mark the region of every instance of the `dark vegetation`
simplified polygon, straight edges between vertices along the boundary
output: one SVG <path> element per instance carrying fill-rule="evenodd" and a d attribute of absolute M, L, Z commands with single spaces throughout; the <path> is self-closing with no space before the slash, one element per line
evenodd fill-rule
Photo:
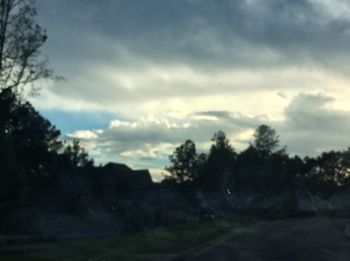
<path fill-rule="evenodd" d="M 171 165 L 166 169 L 171 173 L 162 183 L 173 184 L 178 187 L 190 187 L 194 191 L 200 191 L 205 194 L 214 195 L 227 198 L 226 207 L 234 209 L 241 208 L 242 204 L 249 208 L 249 205 L 255 209 L 266 208 L 270 211 L 274 208 L 291 211 L 289 215 L 298 210 L 298 199 L 297 195 L 309 193 L 326 200 L 335 195 L 345 193 L 349 190 L 350 173 L 350 150 L 325 152 L 316 158 L 293 156 L 288 155 L 286 147 L 279 147 L 279 137 L 274 129 L 266 125 L 261 125 L 256 129 L 253 142 L 243 151 L 239 153 L 235 151 L 222 131 L 218 131 L 212 139 L 213 144 L 208 154 L 201 153 L 197 154 L 194 141 L 189 140 L 179 146 L 170 157 Z M 268 206 L 260 203 L 265 199 L 270 199 L 272 204 Z M 261 200 L 257 205 L 246 202 L 250 200 Z M 278 200 L 282 200 L 281 205 L 277 204 Z"/>
<path fill-rule="evenodd" d="M 213 144 L 208 153 L 198 153 L 194 142 L 190 140 L 179 146 L 170 157 L 170 165 L 167 169 L 171 174 L 159 184 L 153 184 L 148 171 L 134 171 L 124 165 L 111 163 L 103 167 L 95 167 L 87 153 L 77 140 L 64 141 L 59 130 L 40 114 L 27 100 L 29 94 L 37 91 L 32 85 L 37 79 L 55 78 L 52 71 L 47 68 L 45 61 L 39 60 L 40 48 L 46 39 L 46 33 L 35 21 L 36 10 L 31 0 L 0 0 L 0 219 L 0 234 L 42 234 L 63 237 L 69 235 L 95 235 L 100 233 L 128 231 L 157 226 L 172 226 L 180 222 L 194 222 L 202 219 L 211 219 L 215 216 L 229 216 L 239 212 L 257 213 L 267 213 L 273 216 L 284 217 L 296 214 L 299 210 L 300 194 L 314 195 L 321 199 L 327 199 L 346 192 L 350 187 L 350 150 L 325 152 L 316 158 L 291 156 L 287 153 L 287 149 L 279 145 L 279 137 L 274 129 L 266 125 L 261 125 L 256 129 L 252 143 L 243 152 L 237 152 L 231 145 L 224 132 L 218 131 L 212 139 Z"/>
<path fill-rule="evenodd" d="M 179 146 L 170 157 L 171 164 L 167 169 L 171 174 L 164 182 L 169 183 L 173 182 L 181 186 L 188 184 L 206 191 L 213 191 L 227 194 L 248 193 L 256 193 L 268 196 L 283 193 L 293 193 L 297 191 L 309 191 L 324 198 L 328 198 L 334 194 L 341 192 L 349 188 L 350 161 L 350 150 L 325 152 L 315 158 L 308 157 L 302 158 L 298 156 L 289 156 L 286 147 L 279 147 L 279 137 L 274 129 L 266 125 L 261 125 L 256 129 L 253 142 L 243 151 L 239 153 L 235 151 L 222 131 L 218 131 L 212 139 L 213 144 L 209 152 L 197 154 L 194 141 L 189 140 Z"/>

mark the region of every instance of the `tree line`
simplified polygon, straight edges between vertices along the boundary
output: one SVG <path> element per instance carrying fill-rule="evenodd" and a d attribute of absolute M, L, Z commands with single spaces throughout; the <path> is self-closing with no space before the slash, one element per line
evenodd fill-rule
<path fill-rule="evenodd" d="M 62 140 L 60 131 L 39 113 L 29 102 L 19 98 L 11 89 L 7 89 L 0 91 L 0 164 L 1 168 L 0 175 L 0 201 L 11 202 L 16 201 L 23 189 L 33 189 L 40 184 L 46 183 L 57 174 L 63 171 L 67 171 L 76 167 L 83 167 L 87 168 L 93 166 L 93 161 L 89 158 L 87 153 L 77 139 L 70 142 Z"/>
<path fill-rule="evenodd" d="M 216 132 L 212 139 L 213 143 L 208 153 L 201 153 L 197 152 L 195 143 L 191 140 L 187 140 L 175 149 L 173 153 L 169 158 L 171 164 L 166 168 L 170 174 L 163 182 L 181 184 L 179 185 L 189 184 L 208 192 L 237 193 L 257 193 L 263 195 L 272 195 L 282 193 L 294 193 L 298 191 L 308 191 L 325 198 L 349 188 L 350 182 L 350 150 L 323 152 L 320 156 L 314 157 L 289 156 L 286 147 L 281 147 L 279 136 L 271 126 L 261 125 L 254 131 L 253 140 L 245 150 L 237 152 L 230 143 L 224 132 L 220 131 Z"/>

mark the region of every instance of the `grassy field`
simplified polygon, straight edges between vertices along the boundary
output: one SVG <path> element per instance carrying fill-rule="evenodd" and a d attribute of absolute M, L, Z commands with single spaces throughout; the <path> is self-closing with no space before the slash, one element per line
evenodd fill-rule
<path fill-rule="evenodd" d="M 72 260 L 76 261 L 80 260 L 89 261 L 102 261 L 116 260 L 120 261 L 127 260 L 163 260 L 177 253 L 180 253 L 188 249 L 214 239 L 231 229 L 239 224 L 225 223 L 207 223 L 194 226 L 184 226 L 175 228 L 171 230 L 167 229 L 158 229 L 107 238 L 95 238 L 52 242 L 21 245 L 0 246 L 0 260 L 9 261 L 17 261 L 21 260 L 32 261 L 59 261 L 63 260 L 68 261 Z"/>

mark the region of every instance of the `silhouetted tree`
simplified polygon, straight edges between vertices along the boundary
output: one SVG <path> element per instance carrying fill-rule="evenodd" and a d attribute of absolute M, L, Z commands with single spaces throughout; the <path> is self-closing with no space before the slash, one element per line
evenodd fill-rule
<path fill-rule="evenodd" d="M 287 187 L 294 184 L 294 180 L 289 169 L 291 167 L 289 158 L 286 152 L 285 148 L 278 150 L 277 149 L 279 145 L 279 137 L 274 129 L 266 125 L 261 125 L 256 130 L 254 134 L 255 141 L 244 151 L 239 155 L 237 165 L 238 172 L 241 180 L 243 189 L 259 193 L 268 194 L 280 193 L 288 188 Z"/>
<path fill-rule="evenodd" d="M 0 175 L 0 210 L 2 207 L 2 203 L 8 206 L 29 200 L 28 196 L 22 194 L 23 191 L 30 189 L 34 192 L 34 188 L 49 181 L 49 174 L 56 170 L 55 164 L 57 152 L 60 146 L 59 136 L 60 132 L 38 113 L 28 102 L 24 102 L 19 99 L 12 89 L 5 89 L 0 92 L 0 113 L 1 117 L 0 140 L 0 164 L 1 168 Z"/>
<path fill-rule="evenodd" d="M 6 89 L 14 89 L 15 93 L 21 91 L 31 83 L 39 79 L 47 78 L 52 76 L 52 71 L 48 69 L 45 60 L 40 60 L 40 49 L 47 39 L 46 33 L 35 20 L 37 13 L 34 0 L 0 0 L 0 91 Z M 34 91 L 33 87 L 30 91 Z"/>
<path fill-rule="evenodd" d="M 196 174 L 197 168 L 197 156 L 195 144 L 192 140 L 186 140 L 185 143 L 176 148 L 173 154 L 169 157 L 171 164 L 167 169 L 171 174 L 172 176 L 178 183 L 183 183 L 186 181 L 190 181 L 194 179 Z"/>
<path fill-rule="evenodd" d="M 342 190 L 348 184 L 350 176 L 350 149 L 343 151 L 335 151 L 325 152 L 315 159 L 313 158 L 305 158 L 304 177 L 304 183 L 306 186 L 312 193 L 317 194 L 323 197 L 328 197 Z"/>
<path fill-rule="evenodd" d="M 53 161 L 53 156 L 58 152 L 62 145 L 59 139 L 60 133 L 50 122 L 41 116 L 39 112 L 35 110 L 29 102 L 23 102 L 17 98 L 15 93 L 12 90 L 8 89 L 2 91 L 0 95 L 0 107 L 6 117 L 2 117 L 3 127 L 1 130 L 1 134 L 2 140 L 11 146 L 17 162 L 20 163 L 21 170 L 27 174 L 34 173 L 39 174 L 39 173 L 47 175 L 47 173 L 49 166 Z"/>
<path fill-rule="evenodd" d="M 34 92 L 35 90 L 32 84 L 35 80 L 47 78 L 53 76 L 53 72 L 47 68 L 46 61 L 40 59 L 40 47 L 43 45 L 47 38 L 45 31 L 35 21 L 36 13 L 35 0 L 0 0 L 0 159 L 1 169 L 0 174 L 1 184 L 10 191 L 14 190 L 12 185 L 20 186 L 20 173 L 41 171 L 44 172 L 43 167 L 38 161 L 46 161 L 47 152 L 43 150 L 43 141 L 37 142 L 39 136 L 46 135 L 37 130 L 42 130 L 47 123 L 31 106 L 29 103 L 20 103 L 19 99 L 19 95 L 27 86 L 32 87 L 27 92 Z M 57 135 L 53 129 L 51 134 Z M 28 150 L 29 147 L 34 150 Z"/>
<path fill-rule="evenodd" d="M 93 160 L 89 158 L 88 154 L 84 148 L 80 145 L 80 141 L 76 139 L 74 139 L 71 144 L 66 145 L 63 150 L 63 154 L 59 155 L 60 159 L 60 165 L 59 167 L 63 169 L 70 169 L 76 167 L 92 167 L 94 163 L 93 164 Z"/>
<path fill-rule="evenodd" d="M 75 140 L 72 145 L 64 147 L 61 141 L 60 135 L 60 131 L 36 111 L 30 103 L 19 99 L 12 89 L 6 89 L 0 92 L 0 106 L 2 127 L 0 130 L 0 199 L 5 196 L 10 197 L 6 202 L 16 201 L 21 191 L 31 189 L 32 192 L 42 189 L 50 183 L 55 174 L 58 174 L 60 170 L 68 170 L 77 167 L 93 167 L 93 161 L 89 159 L 86 151 L 80 146 L 79 141 Z"/>
<path fill-rule="evenodd" d="M 3 173 L 6 173 L 14 171 L 14 157 L 13 152 L 8 140 L 6 139 L 5 135 L 7 131 L 5 127 L 8 123 L 11 112 L 12 105 L 14 101 L 15 97 L 10 91 L 6 91 L 0 92 L 0 164 Z M 4 181 L 0 183 L 4 184 Z"/>
<path fill-rule="evenodd" d="M 226 134 L 222 131 L 218 131 L 213 135 L 212 141 L 214 142 L 210 149 L 210 150 L 199 177 L 201 183 L 203 187 L 209 190 L 224 191 L 233 186 L 230 183 L 232 180 L 234 161 L 235 163 L 236 153 L 230 144 L 228 139 L 226 138 Z"/>
<path fill-rule="evenodd" d="M 279 144 L 279 135 L 277 135 L 276 131 L 270 127 L 266 125 L 260 125 L 256 130 L 254 134 L 254 138 L 255 138 L 253 145 L 257 151 L 267 154 L 271 154 L 273 152 L 278 148 Z"/>
<path fill-rule="evenodd" d="M 350 181 L 350 147 L 349 147 L 344 151 L 342 152 L 341 165 L 341 167 L 337 174 L 338 174 L 336 177 L 336 182 L 349 189 Z"/>
<path fill-rule="evenodd" d="M 16 168 L 16 164 L 13 149 L 12 151 L 11 145 L 7 140 L 0 136 L 0 191 L 0 202 L 1 204 L 2 197 L 9 194 L 14 191 L 18 181 L 17 176 Z"/>
<path fill-rule="evenodd" d="M 242 151 L 238 156 L 237 161 L 237 171 L 240 178 L 240 189 L 243 191 L 254 192 L 258 192 L 261 188 L 261 178 L 263 175 L 263 167 L 264 159 L 260 155 L 260 154 L 254 146 L 249 146 L 246 150 Z"/>

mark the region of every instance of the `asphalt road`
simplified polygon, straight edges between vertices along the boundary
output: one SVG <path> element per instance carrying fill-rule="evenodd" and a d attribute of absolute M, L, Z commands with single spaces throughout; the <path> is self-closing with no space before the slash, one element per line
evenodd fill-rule
<path fill-rule="evenodd" d="M 264 222 L 256 224 L 247 228 L 237 229 L 231 232 L 225 237 L 196 250 L 190 251 L 178 257 L 174 260 L 193 261 L 258 261 L 350 261 L 350 219 L 308 218 L 310 219 L 292 219 L 288 220 Z"/>

